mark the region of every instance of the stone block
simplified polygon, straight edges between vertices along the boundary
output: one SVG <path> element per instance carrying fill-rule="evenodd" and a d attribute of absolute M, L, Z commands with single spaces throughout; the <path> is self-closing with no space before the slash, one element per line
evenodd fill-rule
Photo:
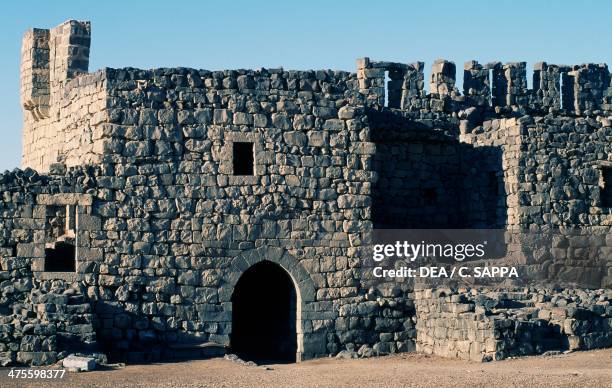
<path fill-rule="evenodd" d="M 74 355 L 70 355 L 62 360 L 62 366 L 66 369 L 73 370 L 81 372 L 90 371 L 94 370 L 96 366 L 96 359 L 89 357 L 81 357 Z"/>

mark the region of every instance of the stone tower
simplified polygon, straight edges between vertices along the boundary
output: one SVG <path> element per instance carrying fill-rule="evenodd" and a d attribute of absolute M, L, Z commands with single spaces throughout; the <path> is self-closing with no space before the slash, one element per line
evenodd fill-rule
<path fill-rule="evenodd" d="M 23 148 L 22 166 L 46 170 L 49 163 L 54 163 L 61 152 L 62 144 L 65 139 L 65 129 L 70 123 L 62 119 L 65 114 L 62 110 L 70 108 L 60 102 L 64 99 L 66 85 L 79 74 L 87 73 L 89 61 L 89 52 L 91 36 L 90 22 L 69 20 L 52 29 L 32 29 L 26 32 L 22 41 L 21 58 L 21 103 L 24 109 Z"/>

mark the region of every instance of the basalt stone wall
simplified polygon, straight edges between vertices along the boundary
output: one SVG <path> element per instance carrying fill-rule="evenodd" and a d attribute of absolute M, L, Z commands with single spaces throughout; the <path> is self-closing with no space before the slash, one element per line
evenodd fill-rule
<path fill-rule="evenodd" d="M 228 344 L 231 331 L 231 292 L 239 273 L 233 263 L 256 249 L 258 260 L 291 260 L 290 269 L 283 265 L 302 287 L 302 317 L 298 329 L 301 340 L 297 351 L 307 358 L 332 352 L 339 341 L 373 345 L 381 339 L 374 335 L 338 339 L 344 330 L 373 329 L 372 324 L 355 319 L 352 326 L 335 325 L 341 305 L 366 300 L 356 275 L 360 248 L 370 227 L 369 196 L 373 177 L 368 167 L 374 150 L 365 118 L 347 102 L 354 98 L 349 89 L 355 77 L 345 72 L 286 72 L 279 70 L 206 72 L 184 69 L 145 71 L 125 69 L 108 72 L 109 96 L 113 103 L 106 129 L 104 162 L 112 167 L 112 173 L 97 179 L 104 191 L 96 210 L 101 219 L 105 265 L 100 267 L 99 280 L 105 291 L 106 306 L 100 313 L 106 324 L 103 333 L 128 350 L 139 340 L 130 332 L 149 330 L 148 336 L 162 343 L 196 338 Z M 237 175 L 232 160 L 234 143 L 252 143 L 254 158 L 252 175 Z M 131 319 L 118 325 L 112 315 L 127 313 Z"/>
<path fill-rule="evenodd" d="M 518 177 L 521 186 L 518 197 L 520 207 L 519 223 L 523 225 L 536 225 L 609 226 L 612 222 L 610 210 L 601 195 L 604 189 L 604 171 L 612 161 L 612 128 L 608 119 L 553 117 L 548 116 L 541 118 L 524 118 L 520 123 L 522 153 L 519 164 L 520 172 Z"/>
<path fill-rule="evenodd" d="M 553 236 L 548 252 L 538 252 L 539 248 L 526 246 L 537 254 L 530 256 L 531 262 L 544 265 L 550 279 L 569 280 L 590 287 L 609 287 L 612 272 L 612 210 L 603 195 L 611 186 L 605 175 L 612 161 L 612 129 L 608 119 L 548 117 L 521 120 L 522 154 L 519 163 L 519 223 L 521 229 L 542 230 L 550 229 Z"/>
<path fill-rule="evenodd" d="M 498 360 L 510 357 L 540 354 L 547 351 L 558 352 L 562 351 L 608 347 L 612 345 L 612 311 L 610 290 L 593 290 L 567 289 L 563 290 L 541 289 L 507 290 L 503 292 L 479 289 L 429 289 L 415 291 L 415 304 L 417 312 L 417 351 L 447 357 L 469 359 L 477 361 Z"/>
<path fill-rule="evenodd" d="M 556 284 L 573 284 L 594 288 L 610 286 L 610 274 L 611 210 L 606 199 L 610 184 L 606 175 L 611 162 L 610 121 L 604 118 L 587 118 L 548 115 L 541 117 L 524 116 L 517 118 L 491 120 L 461 134 L 461 140 L 477 147 L 492 146 L 501 150 L 507 215 L 508 251 L 521 251 L 522 261 L 531 279 Z"/>
<path fill-rule="evenodd" d="M 516 118 L 505 119 L 489 120 L 469 131 L 460 133 L 460 141 L 470 145 L 482 155 L 485 155 L 484 160 L 471 164 L 470 168 L 486 170 L 485 174 L 490 178 L 490 188 L 499 195 L 496 199 L 495 208 L 495 213 L 504 221 L 501 226 L 512 226 L 518 224 L 519 159 L 522 154 L 521 147 L 521 136 Z M 472 213 L 471 205 L 479 201 L 471 201 L 466 204 L 466 213 Z M 495 186 L 496 180 L 500 185 Z"/>
<path fill-rule="evenodd" d="M 45 250 L 44 239 L 46 206 L 38 203 L 37 198 L 46 195 L 52 195 L 63 191 L 82 192 L 86 186 L 83 182 L 84 174 L 77 173 L 53 178 L 40 176 L 32 170 L 17 171 L 0 174 L 0 364 L 4 366 L 16 363 L 35 365 L 47 365 L 75 352 L 93 352 L 97 350 L 96 334 L 94 329 L 95 321 L 92 307 L 86 295 L 87 288 L 83 282 L 79 282 L 76 273 L 69 277 L 43 272 L 41 266 Z M 86 232 L 82 232 L 82 247 L 88 246 Z"/>
<path fill-rule="evenodd" d="M 447 227 L 458 226 L 463 221 L 460 208 L 462 179 L 460 144 L 453 138 L 415 121 L 400 120 L 390 111 L 381 118 L 379 114 L 371 116 L 373 135 L 376 145 L 376 152 L 372 166 L 377 175 L 372 194 L 372 215 L 375 228 L 408 228 Z"/>
<path fill-rule="evenodd" d="M 160 69 L 151 72 L 133 69 L 107 70 L 101 73 L 107 89 L 108 116 L 99 133 L 102 157 L 86 181 L 95 188 L 85 204 L 73 199 L 80 212 L 77 221 L 76 278 L 83 282 L 95 313 L 98 337 L 111 354 L 132 354 L 132 362 L 170 343 L 211 341 L 227 345 L 231 334 L 232 290 L 243 271 L 259 260 L 278 262 L 292 276 L 299 294 L 298 357 L 307 358 L 365 345 L 380 354 L 411 349 L 414 334 L 411 305 L 390 303 L 383 291 L 361 289 L 358 273 L 361 247 L 367 240 L 370 227 L 370 191 L 374 176 L 369 167 L 375 147 L 369 138 L 368 121 L 361 108 L 348 104 L 361 98 L 352 92 L 353 74 L 342 72 L 287 72 L 280 70 L 210 72 L 187 69 Z M 252 148 L 252 175 L 238 175 L 234 162 L 234 143 L 249 143 Z M 57 173 L 64 173 L 62 164 L 49 166 Z M 54 197 L 42 197 L 43 204 L 53 205 Z M 77 236 L 84 229 L 87 236 Z"/>
<path fill-rule="evenodd" d="M 104 71 L 83 75 L 62 85 L 61 100 L 50 107 L 50 116 L 36 119 L 29 110 L 24 112 L 23 150 L 22 167 L 27 168 L 33 168 L 41 172 L 48 172 L 51 164 L 59 162 L 72 166 L 97 163 L 103 151 L 99 140 L 102 134 L 100 125 L 107 121 L 105 110 L 106 106 Z"/>
<path fill-rule="evenodd" d="M 213 236 L 208 244 L 201 236 L 202 229 L 194 229 L 192 221 L 182 221 L 177 209 L 172 219 L 158 211 L 156 219 L 134 221 L 129 209 L 138 209 L 138 204 L 130 200 L 125 205 L 101 200 L 105 179 L 116 176 L 103 166 L 87 171 L 79 169 L 62 170 L 54 166 L 62 175 L 40 176 L 32 170 L 18 171 L 2 175 L 2 303 L 2 363 L 48 364 L 67 355 L 67 351 L 91 351 L 96 349 L 96 339 L 102 344 L 101 348 L 112 356 L 122 353 L 132 362 L 157 358 L 170 343 L 212 341 L 227 345 L 231 331 L 231 295 L 236 282 L 245 270 L 258 261 L 269 260 L 283 266 L 293 278 L 300 297 L 301 311 L 298 333 L 303 358 L 335 353 L 342 349 L 361 349 L 372 354 L 383 354 L 414 349 L 414 307 L 401 288 L 371 288 L 364 291 L 354 273 L 358 267 L 356 247 L 345 247 L 347 254 L 341 257 L 342 243 L 326 242 L 336 255 L 332 260 L 317 256 L 322 248 L 309 249 L 307 242 L 294 249 L 288 244 L 297 242 L 288 236 L 286 244 L 265 244 L 283 232 L 279 229 L 255 232 L 251 245 L 248 234 L 238 241 L 234 231 Z M 48 208 L 54 204 L 76 203 L 76 272 L 50 272 L 45 270 L 44 262 Z M 277 220 L 283 228 L 291 228 L 292 221 Z M 116 206 L 116 216 L 108 216 L 109 206 Z M 120 197 L 127 194 L 114 192 Z"/>
<path fill-rule="evenodd" d="M 610 77 L 606 65 L 559 66 L 544 64 L 536 66 L 534 90 L 527 89 L 525 63 L 467 63 L 463 97 L 455 84 L 455 63 L 436 60 L 429 82 L 430 94 L 424 91 L 423 63 L 407 64 L 358 60 L 356 73 L 340 71 L 288 71 L 278 69 L 209 71 L 183 68 L 146 70 L 106 69 L 87 75 L 90 30 L 88 22 L 69 21 L 52 30 L 33 30 L 24 37 L 22 65 L 22 101 L 25 111 L 23 164 L 50 174 L 44 178 L 29 170 L 4 176 L 0 254 L 7 293 L 1 299 L 8 311 L 21 304 L 41 305 L 38 290 L 54 290 L 60 323 L 71 319 L 62 312 L 72 311 L 84 325 L 92 324 L 107 351 L 137 361 L 157 355 L 169 344 L 211 341 L 229 345 L 232 328 L 232 293 L 242 273 L 264 259 L 284 267 L 297 289 L 297 358 L 309 358 L 347 350 L 381 354 L 412 349 L 415 337 L 415 310 L 409 284 L 371 286 L 363 281 L 361 265 L 375 226 L 414 226 L 447 227 L 504 227 L 512 231 L 574 226 L 584 228 L 582 239 L 555 240 L 548 246 L 526 246 L 539 254 L 522 262 L 554 276 L 560 273 L 558 258 L 540 252 L 559 254 L 563 264 L 599 287 L 611 278 L 584 270 L 610 271 L 610 209 L 603 205 L 610 154 L 610 125 L 604 116 L 610 113 Z M 75 243 L 75 270 L 58 273 L 45 270 L 45 251 L 67 241 Z M 10 352 L 28 331 L 15 328 L 20 315 L 11 317 Z M 51 307 L 42 307 L 38 316 L 23 310 L 34 322 L 47 323 Z M 65 220 L 64 235 L 53 236 L 55 219 Z M 583 238 L 597 230 L 597 245 Z M 63 308 L 70 305 L 91 305 L 93 317 L 86 307 Z M 92 341 L 84 328 L 82 342 Z M 523 239 L 512 242 L 522 250 Z"/>
<path fill-rule="evenodd" d="M 442 127 L 433 121 L 412 119 L 403 112 L 386 109 L 382 111 L 369 111 L 368 116 L 376 149 L 373 168 L 377 175 L 372 195 L 373 222 L 375 228 L 466 228 L 475 227 L 502 228 L 507 225 L 507 210 L 503 158 L 510 158 L 502 145 L 482 142 L 475 145 L 459 141 L 456 136 L 457 126 L 451 122 Z"/>

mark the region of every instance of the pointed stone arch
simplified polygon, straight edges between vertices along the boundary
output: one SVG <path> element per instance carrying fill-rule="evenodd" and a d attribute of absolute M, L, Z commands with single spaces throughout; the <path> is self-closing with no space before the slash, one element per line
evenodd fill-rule
<path fill-rule="evenodd" d="M 315 285 L 309 274 L 294 256 L 288 253 L 285 249 L 279 247 L 265 246 L 244 252 L 232 260 L 229 268 L 224 277 L 224 282 L 219 290 L 219 301 L 231 315 L 232 295 L 235 288 L 242 275 L 250 268 L 256 264 L 264 261 L 268 261 L 276 264 L 282 268 L 288 274 L 292 281 L 296 292 L 296 325 L 297 345 L 296 360 L 301 361 L 305 352 L 304 349 L 304 324 L 306 312 L 309 311 L 308 304 L 315 301 L 316 293 Z"/>

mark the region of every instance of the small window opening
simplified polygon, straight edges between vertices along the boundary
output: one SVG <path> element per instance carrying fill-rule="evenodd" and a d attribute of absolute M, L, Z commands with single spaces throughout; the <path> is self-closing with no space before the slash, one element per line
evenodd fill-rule
<path fill-rule="evenodd" d="M 76 272 L 76 250 L 75 246 L 76 236 L 76 224 L 75 220 L 76 214 L 76 206 L 72 205 L 56 205 L 47 207 L 46 218 L 45 237 L 46 241 L 45 248 L 45 253 L 44 270 L 50 272 Z"/>
<path fill-rule="evenodd" d="M 59 241 L 54 244 L 52 248 L 45 248 L 45 271 L 50 272 L 76 272 L 75 248 L 74 244 L 66 241 Z"/>
<path fill-rule="evenodd" d="M 233 175 L 243 176 L 247 176 L 254 175 L 254 142 L 233 142 Z"/>
<path fill-rule="evenodd" d="M 608 207 L 608 208 L 612 207 L 612 167 L 602 167 L 602 178 L 601 201 L 602 207 Z"/>
<path fill-rule="evenodd" d="M 437 192 L 435 188 L 425 188 L 423 191 L 423 196 L 425 205 L 432 206 L 430 205 L 435 205 L 437 202 Z"/>

